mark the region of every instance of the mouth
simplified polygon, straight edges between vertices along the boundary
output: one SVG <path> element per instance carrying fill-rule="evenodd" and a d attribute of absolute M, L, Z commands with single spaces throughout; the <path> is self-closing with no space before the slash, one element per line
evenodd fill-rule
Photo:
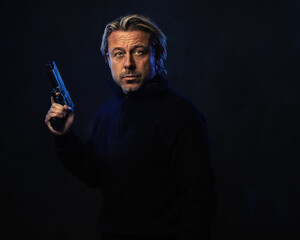
<path fill-rule="evenodd" d="M 136 75 L 126 75 L 122 77 L 123 79 L 127 81 L 130 80 L 135 80 L 140 76 Z"/>

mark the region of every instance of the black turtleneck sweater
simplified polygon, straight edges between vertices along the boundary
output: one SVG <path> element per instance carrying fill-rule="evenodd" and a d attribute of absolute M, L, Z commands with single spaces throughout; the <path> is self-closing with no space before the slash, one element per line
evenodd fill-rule
<path fill-rule="evenodd" d="M 99 230 L 119 234 L 152 235 L 166 235 L 179 234 L 182 240 L 203 239 L 209 239 L 209 233 L 215 206 L 215 197 L 213 187 L 213 180 L 210 162 L 206 125 L 202 115 L 192 102 L 169 88 L 166 80 L 156 77 L 138 91 L 125 95 L 115 83 L 111 83 L 115 96 L 104 103 L 95 118 L 93 132 L 89 144 L 83 144 L 73 131 L 62 137 L 56 137 L 57 153 L 58 157 L 67 168 L 88 185 L 92 187 L 100 187 L 103 194 L 103 208 L 98 221 Z"/>

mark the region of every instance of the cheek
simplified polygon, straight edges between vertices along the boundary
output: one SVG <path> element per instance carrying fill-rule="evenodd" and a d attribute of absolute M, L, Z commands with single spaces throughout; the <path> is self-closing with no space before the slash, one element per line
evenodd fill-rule
<path fill-rule="evenodd" d="M 118 68 L 119 70 L 118 64 L 112 62 L 111 66 L 110 67 L 112 73 L 117 74 L 118 72 Z"/>
<path fill-rule="evenodd" d="M 141 65 L 145 71 L 150 72 L 152 70 L 152 66 L 153 64 L 151 60 L 151 58 L 149 58 L 144 61 L 143 62 Z"/>
<path fill-rule="evenodd" d="M 115 81 L 119 81 L 118 76 L 118 74 L 119 76 L 118 71 L 115 65 L 113 63 L 110 67 L 112 77 Z"/>

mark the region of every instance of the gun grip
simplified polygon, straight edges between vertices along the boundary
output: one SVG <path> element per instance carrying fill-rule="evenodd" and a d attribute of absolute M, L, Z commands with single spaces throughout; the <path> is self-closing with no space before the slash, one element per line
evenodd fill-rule
<path fill-rule="evenodd" d="M 53 118 L 50 119 L 50 123 L 53 129 L 60 132 L 63 131 L 65 123 L 65 119 L 53 117 Z"/>

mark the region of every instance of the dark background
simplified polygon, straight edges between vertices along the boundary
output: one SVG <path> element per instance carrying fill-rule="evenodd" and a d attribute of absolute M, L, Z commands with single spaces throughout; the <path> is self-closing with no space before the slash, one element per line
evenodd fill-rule
<path fill-rule="evenodd" d="M 105 81 L 111 75 L 99 51 L 103 29 L 108 22 L 124 14 L 138 12 L 150 16 L 168 37 L 168 52 L 167 69 L 171 86 L 193 100 L 206 116 L 208 123 L 212 154 L 219 198 L 218 209 L 213 229 L 214 239 L 300 239 L 299 154 L 299 105 L 300 1 L 187 1 L 156 1 L 119 1 L 61 1 L 48 0 L 44 1 L 1 1 L 1 108 L 1 157 L 0 164 L 1 234 L 10 233 L 5 239 L 99 239 L 95 226 L 98 212 L 101 207 L 101 195 L 99 191 L 90 189 L 68 172 L 56 159 L 53 149 L 53 139 L 44 123 L 44 118 L 49 108 L 51 86 L 46 74 L 44 64 L 54 58 L 76 106 L 76 130 L 84 141 L 88 139 L 92 119 L 98 108 L 111 94 Z"/>

